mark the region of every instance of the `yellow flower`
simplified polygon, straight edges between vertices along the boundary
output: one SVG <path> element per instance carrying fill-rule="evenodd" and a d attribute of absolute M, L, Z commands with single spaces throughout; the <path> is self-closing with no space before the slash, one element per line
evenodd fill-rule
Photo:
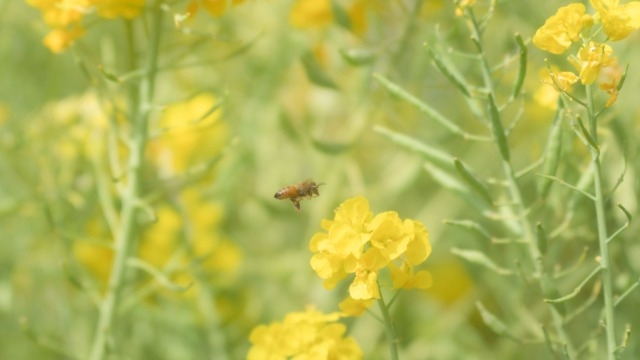
<path fill-rule="evenodd" d="M 424 289 L 430 288 L 433 282 L 430 272 L 422 270 L 415 273 L 413 271 L 413 267 L 405 261 L 400 268 L 396 267 L 393 263 L 389 264 L 390 271 L 394 289 L 404 288 L 407 289 L 415 288 Z"/>
<path fill-rule="evenodd" d="M 356 262 L 354 271 L 355 277 L 349 288 L 349 293 L 350 297 L 356 300 L 361 300 L 378 299 L 380 296 L 377 280 L 378 276 L 378 271 L 389 263 L 380 252 L 375 249 L 370 249 Z"/>
<path fill-rule="evenodd" d="M 198 10 L 201 5 L 210 15 L 216 17 L 222 16 L 228 9 L 228 5 L 236 5 L 244 2 L 244 0 L 192 0 L 187 6 L 187 15 L 189 18 L 194 16 Z"/>
<path fill-rule="evenodd" d="M 573 56 L 569 57 L 569 60 L 579 72 L 579 77 L 582 84 L 586 85 L 594 83 L 597 79 L 601 69 L 615 63 L 616 58 L 612 57 L 613 49 L 607 44 L 598 43 L 591 41 L 580 49 L 577 56 Z"/>
<path fill-rule="evenodd" d="M 73 253 L 75 258 L 96 278 L 104 284 L 106 284 L 110 274 L 114 256 L 113 250 L 110 243 L 100 243 L 94 240 L 80 240 L 73 243 Z M 92 239 L 101 239 L 107 236 L 108 232 L 102 223 L 96 220 L 92 220 L 87 223 L 85 231 L 88 236 Z"/>
<path fill-rule="evenodd" d="M 185 190 L 181 195 L 182 203 L 185 213 L 185 218 L 181 217 L 177 210 L 172 207 L 166 205 L 156 209 L 157 222 L 150 226 L 144 231 L 139 250 L 139 257 L 158 268 L 164 267 L 178 252 L 181 247 L 181 239 L 186 234 L 182 232 L 185 227 L 184 220 L 188 221 L 187 226 L 190 230 L 186 243 L 191 245 L 192 250 L 188 252 L 192 256 L 188 258 L 186 254 L 182 254 L 180 260 L 186 264 L 196 258 L 201 266 L 212 273 L 232 273 L 239 267 L 242 256 L 241 252 L 235 244 L 224 237 L 219 230 L 220 223 L 222 218 L 222 210 L 219 206 L 206 202 L 196 190 Z"/>
<path fill-rule="evenodd" d="M 357 300 L 350 297 L 346 297 L 339 305 L 340 310 L 347 316 L 351 316 L 356 317 L 362 315 L 364 311 L 372 305 L 375 300 L 374 299 L 362 300 Z"/>
<path fill-rule="evenodd" d="M 568 91 L 572 85 L 576 83 L 580 79 L 577 75 L 572 72 L 565 71 L 561 72 L 556 72 L 552 71 L 548 73 L 548 78 L 542 81 L 552 86 L 557 90 L 562 92 L 563 91 Z"/>
<path fill-rule="evenodd" d="M 333 20 L 333 14 L 332 5 L 330 0 L 297 0 L 293 6 L 289 15 L 289 20 L 292 26 L 299 28 L 315 28 L 329 25 Z"/>
<path fill-rule="evenodd" d="M 89 0 L 27 0 L 28 4 L 40 10 L 46 24 L 51 27 L 63 27 L 74 24 L 78 24 L 82 19 L 84 15 L 88 12 L 89 5 Z"/>
<path fill-rule="evenodd" d="M 355 340 L 351 337 L 344 337 L 346 330 L 345 325 L 337 322 L 342 315 L 338 313 L 323 314 L 310 306 L 306 311 L 290 313 L 285 318 L 283 322 L 275 322 L 268 325 L 260 325 L 254 328 L 249 338 L 252 345 L 247 355 L 247 360 L 284 359 L 342 359 L 346 360 L 361 359 L 363 355 L 361 350 Z"/>
<path fill-rule="evenodd" d="M 380 213 L 374 217 L 365 198 L 360 196 L 345 201 L 336 209 L 334 219 L 322 221 L 322 227 L 326 232 L 315 233 L 310 242 L 310 249 L 314 254 L 310 261 L 311 266 L 320 278 L 324 279 L 324 286 L 329 289 L 335 287 L 339 281 L 353 273 L 353 280 L 349 287 L 349 298 L 356 300 L 367 300 L 380 298 L 378 281 L 379 273 L 385 266 L 389 268 L 403 288 L 423 288 L 429 285 L 425 274 L 420 272 L 413 276 L 413 266 L 420 264 L 430 255 L 431 249 L 426 228 L 420 223 L 410 219 L 401 220 L 397 213 L 391 211 Z M 394 275 L 394 260 L 399 263 L 406 279 L 401 281 L 399 272 Z"/>
<path fill-rule="evenodd" d="M 604 107 L 610 107 L 617 100 L 619 91 L 618 87 L 623 75 L 623 70 L 617 62 L 616 62 L 608 66 L 602 68 L 598 80 L 599 88 L 609 94 L 609 97 Z"/>
<path fill-rule="evenodd" d="M 465 9 L 468 7 L 472 6 L 475 2 L 475 0 L 456 0 L 455 3 L 456 3 L 455 14 L 459 17 L 463 15 Z"/>
<path fill-rule="evenodd" d="M 557 90 L 544 84 L 544 85 L 537 87 L 534 93 L 533 98 L 535 103 L 547 109 L 553 110 L 557 110 L 557 105 L 559 94 Z"/>
<path fill-rule="evenodd" d="M 122 17 L 128 19 L 132 19 L 139 16 L 145 4 L 145 0 L 89 0 L 96 7 L 98 15 L 104 18 L 113 19 L 113 18 Z"/>
<path fill-rule="evenodd" d="M 213 159 L 219 154 L 226 142 L 228 129 L 226 123 L 221 121 L 221 110 L 215 108 L 217 101 L 216 97 L 211 94 L 201 94 L 188 101 L 174 104 L 167 107 L 164 111 L 158 125 L 162 135 L 150 142 L 150 155 L 163 175 L 172 176 L 183 172 L 192 166 L 204 163 Z"/>
<path fill-rule="evenodd" d="M 84 29 L 80 27 L 75 27 L 71 29 L 57 28 L 52 30 L 47 34 L 43 40 L 43 44 L 53 53 L 56 54 L 61 52 L 66 49 L 70 46 L 79 38 L 85 33 Z"/>
<path fill-rule="evenodd" d="M 358 0 L 348 9 L 348 13 L 351 25 L 351 31 L 358 35 L 362 35 L 365 31 L 367 27 L 367 7 L 370 6 L 370 2 L 363 0 Z"/>
<path fill-rule="evenodd" d="M 560 8 L 554 15 L 547 19 L 544 25 L 537 30 L 533 38 L 533 42 L 536 47 L 554 54 L 561 54 L 569 48 L 571 44 L 579 39 L 579 35 L 582 30 L 583 26 L 592 23 L 591 16 L 585 13 L 586 9 L 584 4 L 574 3 Z"/>
<path fill-rule="evenodd" d="M 605 33 L 612 41 L 620 40 L 625 38 L 634 30 L 640 28 L 640 1 L 632 1 L 623 5 L 619 5 L 619 0 L 590 0 L 590 2 L 597 11 Z"/>
<path fill-rule="evenodd" d="M 157 222 L 152 225 L 145 230 L 139 248 L 139 257 L 157 268 L 162 268 L 171 258 L 176 253 L 176 249 L 179 245 L 178 240 L 181 235 L 182 225 L 182 220 L 177 212 L 169 206 L 166 205 L 156 210 Z"/>

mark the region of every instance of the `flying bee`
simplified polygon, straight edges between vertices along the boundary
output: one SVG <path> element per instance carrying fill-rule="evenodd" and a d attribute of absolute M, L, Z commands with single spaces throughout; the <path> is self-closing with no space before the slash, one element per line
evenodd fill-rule
<path fill-rule="evenodd" d="M 307 199 L 319 196 L 318 190 L 319 186 L 325 183 L 317 183 L 311 180 L 312 179 L 308 179 L 298 184 L 286 186 L 275 193 L 274 198 L 279 199 L 288 199 L 292 202 L 294 207 L 299 211 L 300 209 L 300 200 Z"/>

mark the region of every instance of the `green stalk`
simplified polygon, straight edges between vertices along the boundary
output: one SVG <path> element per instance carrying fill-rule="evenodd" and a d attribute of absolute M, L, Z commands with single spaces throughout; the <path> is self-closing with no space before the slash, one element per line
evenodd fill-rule
<path fill-rule="evenodd" d="M 100 306 L 98 322 L 89 358 L 93 360 L 105 359 L 106 345 L 113 327 L 116 309 L 120 302 L 126 271 L 126 260 L 131 254 L 136 237 L 136 215 L 138 211 L 137 204 L 141 196 L 141 187 L 142 167 L 148 134 L 148 122 L 150 105 L 153 97 L 155 78 L 157 74 L 157 64 L 162 22 L 162 12 L 157 2 L 151 8 L 152 17 L 151 34 L 145 67 L 146 74 L 142 79 L 137 92 L 132 95 L 131 104 L 136 107 L 132 124 L 132 137 L 130 141 L 130 149 L 127 171 L 127 182 L 122 197 L 122 206 L 120 216 L 120 226 L 116 233 L 114 247 L 115 256 L 106 294 Z"/>
<path fill-rule="evenodd" d="M 606 336 L 607 342 L 607 359 L 612 360 L 616 359 L 615 351 L 616 347 L 614 309 L 612 278 L 610 268 L 610 258 L 607 243 L 608 235 L 607 237 L 606 219 L 604 205 L 604 198 L 602 186 L 602 171 L 599 157 L 600 155 L 599 149 L 591 147 L 590 151 L 592 156 L 592 164 L 594 172 L 595 204 L 600 255 L 601 276 L 603 285 L 604 307 Z M 591 138 L 598 144 L 597 123 L 597 117 L 594 111 L 592 88 L 590 85 L 586 86 L 587 108 Z"/>
<path fill-rule="evenodd" d="M 398 360 L 398 340 L 392 320 L 390 315 L 389 310 L 383 299 L 382 294 L 380 294 L 380 298 L 377 301 L 379 307 L 383 318 L 388 345 L 389 345 L 390 357 L 391 360 Z"/>
<path fill-rule="evenodd" d="M 495 85 L 493 81 L 491 69 L 485 55 L 479 25 L 472 11 L 467 9 L 470 21 L 471 38 L 475 45 L 480 56 L 483 81 L 488 93 L 489 110 L 492 122 L 492 128 L 498 149 L 500 151 L 503 169 L 508 185 L 509 194 L 511 198 L 517 218 L 517 228 L 521 233 L 519 234 L 527 244 L 528 252 L 534 273 L 542 280 L 544 270 L 539 260 L 542 256 L 537 246 L 536 242 L 534 226 L 529 219 L 526 208 L 524 204 L 520 187 L 517 181 L 516 173 L 510 161 L 506 134 L 495 134 L 498 130 L 503 132 L 504 130 L 495 94 Z M 567 346 L 570 353 L 574 352 L 571 344 L 563 326 L 564 322 L 561 315 L 556 308 L 550 305 L 549 310 L 551 314 L 555 328 L 559 336 Z M 495 127 L 499 124 L 501 129 Z M 499 136 L 505 136 L 502 140 Z"/>

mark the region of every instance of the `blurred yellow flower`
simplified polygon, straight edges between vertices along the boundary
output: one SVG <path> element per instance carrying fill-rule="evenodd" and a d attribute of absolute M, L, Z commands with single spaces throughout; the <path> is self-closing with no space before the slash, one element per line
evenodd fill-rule
<path fill-rule="evenodd" d="M 599 85 L 599 88 L 609 94 L 609 97 L 604 107 L 610 107 L 617 100 L 619 91 L 618 88 L 623 75 L 623 70 L 621 66 L 615 61 L 614 63 L 601 69 L 600 74 L 597 81 Z"/>
<path fill-rule="evenodd" d="M 347 316 L 351 316 L 356 317 L 362 315 L 366 309 L 367 309 L 374 303 L 375 299 L 361 300 L 357 300 L 350 297 L 346 297 L 339 305 L 340 310 Z"/>
<path fill-rule="evenodd" d="M 289 15 L 289 20 L 292 26 L 299 28 L 314 28 L 328 26 L 333 20 L 333 14 L 332 5 L 330 0 L 296 0 Z"/>
<path fill-rule="evenodd" d="M 224 14 L 228 9 L 229 5 L 236 5 L 244 2 L 244 0 L 192 0 L 187 6 L 187 11 L 188 17 L 193 17 L 197 12 L 201 5 L 211 16 L 218 17 Z"/>
<path fill-rule="evenodd" d="M 585 14 L 586 9 L 583 4 L 575 3 L 559 8 L 555 15 L 547 19 L 544 25 L 537 30 L 533 38 L 533 42 L 536 47 L 554 54 L 561 54 L 569 48 L 571 44 L 579 39 L 579 35 L 582 30 L 583 26 L 591 24 L 592 20 L 590 15 Z"/>
<path fill-rule="evenodd" d="M 138 253 L 140 258 L 157 268 L 161 268 L 177 253 L 176 249 L 180 246 L 179 241 L 183 225 L 182 220 L 176 210 L 167 205 L 165 205 L 155 210 L 157 219 L 155 223 L 145 229 L 139 246 Z"/>
<path fill-rule="evenodd" d="M 89 0 L 27 0 L 27 4 L 40 10 L 45 22 L 48 26 L 56 28 L 61 27 L 65 27 L 69 25 L 78 24 L 89 10 L 90 2 Z"/>
<path fill-rule="evenodd" d="M 577 56 L 570 56 L 569 60 L 572 64 L 579 72 L 579 77 L 582 84 L 586 85 L 594 83 L 597 79 L 601 69 L 611 65 L 616 61 L 616 57 L 612 57 L 613 49 L 608 44 L 598 43 L 591 41 L 580 49 Z"/>
<path fill-rule="evenodd" d="M 625 38 L 634 30 L 640 28 L 640 1 L 632 1 L 624 5 L 620 5 L 618 0 L 590 0 L 590 2 L 597 11 L 605 33 L 612 41 L 620 40 Z"/>
<path fill-rule="evenodd" d="M 456 0 L 455 3 L 456 4 L 455 13 L 458 17 L 462 16 L 466 8 L 472 6 L 475 2 L 475 0 Z"/>
<path fill-rule="evenodd" d="M 337 322 L 342 315 L 338 313 L 324 314 L 309 306 L 306 311 L 289 313 L 282 322 L 274 322 L 268 325 L 260 325 L 254 328 L 249 339 L 252 345 L 247 354 L 247 360 L 283 359 L 342 359 L 346 360 L 357 359 L 362 359 L 363 355 L 361 350 L 355 340 L 351 337 L 344 337 L 346 330 L 345 325 Z"/>
<path fill-rule="evenodd" d="M 430 273 L 424 270 L 414 273 L 413 268 L 409 263 L 405 262 L 399 268 L 392 263 L 389 264 L 389 268 L 391 273 L 391 277 L 393 282 L 393 288 L 396 289 L 402 288 L 409 289 L 413 288 L 426 289 L 432 286 L 433 281 Z"/>
<path fill-rule="evenodd" d="M 141 12 L 145 5 L 145 0 L 89 0 L 96 9 L 99 16 L 110 19 L 121 17 L 128 19 L 132 19 L 140 15 Z"/>
<path fill-rule="evenodd" d="M 353 5 L 347 10 L 350 21 L 351 31 L 355 34 L 360 35 L 364 34 L 364 33 L 367 28 L 367 9 L 372 3 L 365 0 L 358 0 L 353 3 Z"/>
<path fill-rule="evenodd" d="M 105 285 L 110 274 L 114 256 L 113 250 L 107 243 L 101 244 L 94 241 L 82 239 L 73 243 L 73 253 L 75 258 L 96 278 Z M 91 239 L 101 239 L 107 237 L 108 233 L 101 222 L 93 220 L 87 223 L 85 232 Z"/>
<path fill-rule="evenodd" d="M 413 273 L 413 266 L 420 264 L 430 255 L 431 249 L 426 229 L 422 224 L 410 219 L 401 220 L 396 212 L 388 211 L 374 216 L 369 209 L 368 201 L 360 196 L 345 201 L 336 209 L 334 220 L 324 220 L 321 227 L 328 232 L 315 233 L 310 242 L 310 250 L 314 253 L 310 262 L 311 266 L 323 280 L 325 288 L 333 288 L 339 281 L 353 273 L 354 278 L 349 288 L 349 296 L 355 300 L 365 300 L 376 299 L 380 297 L 378 281 L 379 272 L 386 267 L 390 269 L 395 288 L 425 288 L 430 286 L 430 278 L 425 272 Z"/>
<path fill-rule="evenodd" d="M 76 27 L 71 29 L 60 28 L 56 28 L 52 30 L 47 34 L 43 40 L 43 44 L 53 53 L 56 54 L 61 52 L 66 49 L 73 44 L 73 42 L 82 36 L 85 32 L 83 28 L 79 27 Z"/>
<path fill-rule="evenodd" d="M 536 103 L 541 106 L 548 109 L 553 110 L 557 110 L 557 104 L 559 96 L 559 92 L 552 87 L 544 85 L 537 87 L 534 93 L 533 98 Z"/>
<path fill-rule="evenodd" d="M 80 23 L 84 16 L 89 10 L 90 3 L 89 0 L 26 0 L 29 5 L 40 10 L 46 24 L 53 29 L 47 34 L 43 40 L 43 44 L 54 53 L 60 53 L 71 45 L 76 40 L 84 34 L 84 29 Z"/>
<path fill-rule="evenodd" d="M 185 213 L 183 218 L 175 208 L 166 205 L 156 210 L 157 222 L 150 226 L 144 231 L 139 250 L 139 257 L 158 268 L 164 267 L 173 257 L 178 255 L 180 260 L 185 266 L 190 262 L 194 261 L 213 274 L 234 272 L 240 265 L 242 254 L 239 248 L 233 243 L 224 237 L 219 229 L 222 218 L 222 208 L 205 200 L 195 189 L 190 189 L 183 192 L 180 196 Z M 184 251 L 188 245 L 190 250 Z M 184 223 L 187 218 L 189 223 Z"/>
<path fill-rule="evenodd" d="M 335 16 L 338 10 L 343 16 L 345 21 L 341 24 L 357 35 L 362 35 L 365 31 L 367 27 L 367 10 L 371 7 L 376 5 L 371 2 L 364 0 L 354 0 L 344 7 L 335 3 L 330 0 L 295 0 L 289 14 L 289 23 L 294 27 L 302 29 L 311 29 L 324 28 L 330 26 L 341 18 Z M 340 6 L 340 9 L 334 9 L 333 6 Z"/>
<path fill-rule="evenodd" d="M 436 299 L 445 305 L 451 305 L 465 298 L 474 289 L 474 283 L 468 272 L 458 258 L 449 257 L 439 258 L 437 262 L 430 264 L 430 271 L 436 280 L 428 292 L 428 295 Z"/>
<path fill-rule="evenodd" d="M 168 106 L 164 111 L 158 125 L 161 135 L 149 142 L 150 155 L 161 173 L 169 176 L 182 173 L 190 167 L 213 159 L 219 154 L 226 142 L 229 127 L 220 118 L 221 110 L 216 108 L 217 98 L 211 94 L 201 94 L 189 100 Z"/>

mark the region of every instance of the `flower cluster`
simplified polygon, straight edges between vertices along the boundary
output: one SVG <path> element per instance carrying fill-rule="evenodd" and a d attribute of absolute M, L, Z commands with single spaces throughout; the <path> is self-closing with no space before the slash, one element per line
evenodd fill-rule
<path fill-rule="evenodd" d="M 86 32 L 81 22 L 86 15 L 95 12 L 98 16 L 109 19 L 120 17 L 131 19 L 139 15 L 145 4 L 145 0 L 26 0 L 28 4 L 40 10 L 46 24 L 53 29 L 44 38 L 43 43 L 54 53 L 59 53 L 70 46 L 73 42 L 82 36 Z"/>
<path fill-rule="evenodd" d="M 353 278 L 349 288 L 349 297 L 341 306 L 343 310 L 355 316 L 361 311 L 352 310 L 356 308 L 364 309 L 373 299 L 380 299 L 378 279 L 381 270 L 388 268 L 394 289 L 405 288 L 428 288 L 431 284 L 431 275 L 424 270 L 414 273 L 414 267 L 422 262 L 430 255 L 431 249 L 426 228 L 419 222 L 409 219 L 402 220 L 396 212 L 388 211 L 373 216 L 367 200 L 361 196 L 347 200 L 336 209 L 334 220 L 324 220 L 321 227 L 328 232 L 315 233 L 310 242 L 310 249 L 314 254 L 310 262 L 313 269 L 324 281 L 325 288 L 333 288 L 341 280 L 352 274 Z"/>
<path fill-rule="evenodd" d="M 250 338 L 252 345 L 247 356 L 247 360 L 280 359 L 340 359 L 349 360 L 362 358 L 363 354 L 355 340 L 350 337 L 344 338 L 346 326 L 336 321 L 342 316 L 338 313 L 323 314 L 310 306 L 306 311 L 290 313 L 285 318 L 283 322 L 275 322 L 268 325 L 260 325 L 253 329 Z"/>
<path fill-rule="evenodd" d="M 567 91 L 570 86 L 579 80 L 584 85 L 589 85 L 597 82 L 602 90 L 610 94 L 606 106 L 610 106 L 616 101 L 618 93 L 618 86 L 622 73 L 611 48 L 608 44 L 592 40 L 591 34 L 597 34 L 600 28 L 593 29 L 595 24 L 600 24 L 609 41 L 617 41 L 628 37 L 632 30 L 640 29 L 640 2 L 635 0 L 621 6 L 618 0 L 589 0 L 596 12 L 594 15 L 587 14 L 585 5 L 578 3 L 573 3 L 562 7 L 537 30 L 533 38 L 534 45 L 541 49 L 554 54 L 562 54 L 566 51 L 575 43 L 581 40 L 581 46 L 577 53 L 569 56 L 568 60 L 577 71 L 577 75 L 570 72 L 564 72 L 557 74 L 551 73 L 548 82 L 560 91 Z"/>
<path fill-rule="evenodd" d="M 219 107 L 219 99 L 211 93 L 202 93 L 187 100 L 170 104 L 165 107 L 155 129 L 158 135 L 151 140 L 149 146 L 149 154 L 153 162 L 157 167 L 159 174 L 164 177 L 177 176 L 192 168 L 200 166 L 206 166 L 221 153 L 228 140 L 228 124 L 222 120 L 222 111 Z"/>

